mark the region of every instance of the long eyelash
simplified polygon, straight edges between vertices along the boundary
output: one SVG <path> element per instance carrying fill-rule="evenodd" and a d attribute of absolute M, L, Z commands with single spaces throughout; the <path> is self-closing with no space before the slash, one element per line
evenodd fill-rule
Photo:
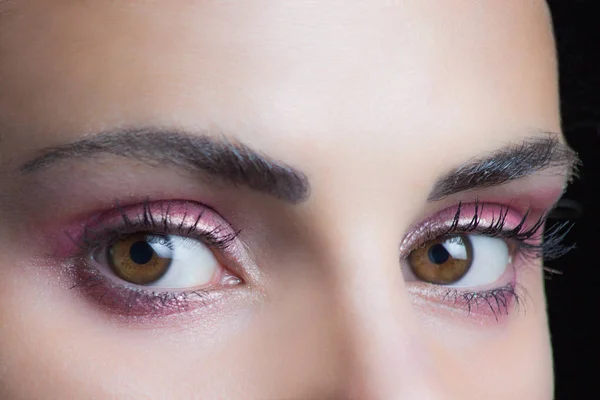
<path fill-rule="evenodd" d="M 482 291 L 467 291 L 457 288 L 434 285 L 427 289 L 428 295 L 440 298 L 442 303 L 454 308 L 464 310 L 467 315 L 470 316 L 486 309 L 490 310 L 492 316 L 498 321 L 500 316 L 510 314 L 512 310 L 517 311 L 525 304 L 525 299 L 529 296 L 525 288 L 517 283 L 513 282 L 501 287 L 491 289 Z"/>
<path fill-rule="evenodd" d="M 171 202 L 166 202 L 166 207 L 161 205 L 158 217 L 147 199 L 142 206 L 140 215 L 131 216 L 116 201 L 116 206 L 123 223 L 116 227 L 108 227 L 101 223 L 96 227 L 85 227 L 82 239 L 76 244 L 84 250 L 92 249 L 110 245 L 131 234 L 143 232 L 165 234 L 182 235 L 198 240 L 215 249 L 226 249 L 238 235 L 240 231 L 224 234 L 225 227 L 217 226 L 210 230 L 200 229 L 199 225 L 205 212 L 200 212 L 192 225 L 186 229 L 182 228 L 188 216 L 187 212 L 180 224 L 173 224 L 171 218 Z"/>
<path fill-rule="evenodd" d="M 86 254 L 111 245 L 132 234 L 143 233 L 162 235 L 178 235 L 195 239 L 214 249 L 227 249 L 239 234 L 239 230 L 234 232 L 227 226 L 216 226 L 209 230 L 203 226 L 202 221 L 205 211 L 200 211 L 196 216 L 186 211 L 181 220 L 176 222 L 172 214 L 173 202 L 162 202 L 157 205 L 146 199 L 136 213 L 126 209 L 115 201 L 115 209 L 119 214 L 120 222 L 108 226 L 100 221 L 85 229 L 81 238 L 76 240 L 68 232 L 64 232 L 81 250 L 81 254 Z M 112 281 L 86 262 L 79 255 L 74 258 L 74 263 L 68 267 L 68 273 L 77 277 L 71 289 L 81 288 L 97 303 L 110 308 L 119 316 L 150 316 L 156 313 L 165 314 L 183 312 L 189 308 L 190 303 L 210 304 L 219 299 L 220 293 L 202 289 L 176 292 L 166 291 L 154 291 L 148 288 L 125 287 Z"/>
<path fill-rule="evenodd" d="M 534 259 L 542 257 L 547 261 L 563 256 L 573 249 L 576 245 L 565 245 L 563 242 L 566 236 L 573 227 L 573 223 L 568 221 L 555 224 L 546 230 L 545 236 L 541 231 L 541 227 L 546 223 L 546 215 L 541 217 L 527 229 L 523 228 L 532 210 L 526 212 L 517 226 L 511 229 L 505 229 L 507 216 L 509 212 L 509 207 L 502 207 L 497 217 L 493 218 L 491 222 L 484 227 L 480 226 L 484 206 L 477 201 L 474 206 L 474 215 L 469 223 L 461 226 L 460 221 L 462 213 L 462 203 L 459 203 L 452 222 L 446 230 L 441 233 L 430 230 L 427 235 L 429 240 L 445 235 L 460 233 L 475 233 L 492 237 L 512 240 L 518 243 L 520 254 L 527 258 Z"/>
<path fill-rule="evenodd" d="M 472 310 L 481 307 L 488 307 L 497 321 L 500 315 L 507 315 L 510 313 L 509 306 L 511 298 L 514 300 L 513 307 L 517 309 L 521 306 L 522 299 L 515 285 L 509 283 L 509 285 L 481 292 L 466 292 L 453 289 L 448 289 L 444 297 L 445 300 L 452 300 L 456 305 L 460 304 L 464 307 L 468 314 L 471 314 Z"/>

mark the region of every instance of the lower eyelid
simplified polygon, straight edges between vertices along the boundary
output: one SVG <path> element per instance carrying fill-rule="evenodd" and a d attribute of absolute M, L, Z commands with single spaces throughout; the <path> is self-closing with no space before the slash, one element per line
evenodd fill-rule
<path fill-rule="evenodd" d="M 233 292 L 245 289 L 244 285 L 228 288 L 202 288 L 193 290 L 175 291 L 164 291 L 160 290 L 154 291 L 149 287 L 137 287 L 133 285 L 117 283 L 102 274 L 94 268 L 79 264 L 74 264 L 69 269 L 70 280 L 76 282 L 69 288 L 79 293 L 89 302 L 91 306 L 111 315 L 127 317 L 163 317 L 209 306 L 220 301 Z"/>
<path fill-rule="evenodd" d="M 218 301 L 227 295 L 224 291 L 216 290 L 212 292 L 201 291 L 171 292 L 155 292 L 144 289 L 131 288 L 108 281 L 106 277 L 95 276 L 92 271 L 79 264 L 72 272 L 77 274 L 78 283 L 74 288 L 85 292 L 104 307 L 110 307 L 116 314 L 139 316 L 154 314 L 161 315 L 180 312 L 195 307 L 201 307 Z M 453 216 L 457 212 L 455 207 L 437 214 L 407 236 L 407 244 L 402 244 L 404 252 L 420 240 L 416 233 L 433 232 L 433 228 L 447 229 L 449 220 L 443 218 Z M 62 257 L 72 256 L 76 251 L 80 253 L 81 249 L 74 245 L 74 238 L 67 238 L 69 246 L 63 246 L 58 254 Z M 464 298 L 464 295 L 471 295 L 476 297 L 477 293 L 472 291 L 460 290 L 454 287 L 453 298 Z M 205 230 L 215 226 L 218 217 L 208 216 L 213 219 L 213 224 L 203 220 Z M 520 218 L 516 212 L 511 215 L 511 225 L 516 226 Z M 237 246 L 232 252 L 237 259 L 244 258 L 239 255 L 241 246 Z M 468 207 L 465 206 L 465 215 L 464 220 L 468 223 Z M 184 215 L 189 214 L 179 212 L 179 222 L 185 219 Z M 478 292 L 479 294 L 490 293 L 491 289 Z M 158 311 L 161 304 L 164 307 L 162 311 Z M 178 219 L 174 217 L 175 226 Z M 69 248 L 68 253 L 63 250 Z M 448 292 L 444 292 L 448 299 Z M 515 284 L 513 281 L 506 284 Z M 81 231 L 81 223 L 78 227 Z"/>
<path fill-rule="evenodd" d="M 461 290 L 456 288 L 440 287 L 433 288 L 423 284 L 410 286 L 408 290 L 412 294 L 413 302 L 416 306 L 429 313 L 439 314 L 439 306 L 446 308 L 450 318 L 463 317 L 466 323 L 491 323 L 496 324 L 501 322 L 514 313 L 526 307 L 526 292 L 518 283 L 510 283 L 499 287 L 482 291 Z"/>
<path fill-rule="evenodd" d="M 524 302 L 519 293 L 520 286 L 517 282 L 520 268 L 532 261 L 526 259 L 526 248 L 539 246 L 540 239 L 534 236 L 524 240 L 512 238 L 510 231 L 519 228 L 519 232 L 524 232 L 531 227 L 542 226 L 539 218 L 543 218 L 543 213 L 522 214 L 506 206 L 491 204 L 468 204 L 446 209 L 412 228 L 401 245 L 402 269 L 408 289 L 415 299 L 425 300 L 426 308 L 440 304 L 447 306 L 449 310 L 464 311 L 464 315 L 473 316 L 495 322 Z M 418 280 L 407 264 L 407 258 L 412 250 L 446 234 L 483 235 L 489 234 L 493 236 L 501 232 L 507 233 L 505 238 L 498 234 L 497 240 L 504 240 L 509 247 L 509 262 L 503 275 L 491 284 L 477 287 L 454 287 L 423 282 Z M 472 223 L 476 219 L 477 224 Z"/>
<path fill-rule="evenodd" d="M 164 316 L 183 312 L 215 304 L 231 295 L 245 293 L 252 289 L 246 282 L 255 282 L 258 277 L 255 267 L 246 253 L 245 248 L 237 238 L 237 232 L 215 212 L 199 204 L 185 201 L 169 201 L 135 205 L 111 210 L 89 218 L 84 222 L 73 223 L 59 235 L 53 233 L 48 241 L 53 244 L 54 251 L 48 257 L 66 268 L 67 274 L 66 281 L 71 282 L 72 290 L 79 293 L 91 305 L 111 315 L 142 317 Z M 183 233 L 188 234 L 195 230 L 201 233 L 208 232 L 216 238 L 225 238 L 227 245 L 220 247 L 221 242 L 208 243 L 208 247 L 217 246 L 212 250 L 223 269 L 219 275 L 219 285 L 210 285 L 206 287 L 167 289 L 149 286 L 140 286 L 112 278 L 105 270 L 89 264 L 92 248 L 104 245 L 107 241 L 102 235 L 110 234 L 132 233 L 145 230 L 143 226 L 150 223 L 146 214 L 148 210 L 152 211 L 155 225 L 160 229 L 178 231 L 171 234 Z M 86 227 L 96 235 L 97 242 L 86 240 L 85 235 Z M 190 240 L 200 240 L 190 236 Z"/>

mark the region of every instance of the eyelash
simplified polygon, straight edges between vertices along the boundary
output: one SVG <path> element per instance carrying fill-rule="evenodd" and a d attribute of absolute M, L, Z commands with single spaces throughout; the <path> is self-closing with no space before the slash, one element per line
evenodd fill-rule
<path fill-rule="evenodd" d="M 89 227 L 85 228 L 81 243 L 77 245 L 83 250 L 89 250 L 103 246 L 110 246 L 127 235 L 140 232 L 151 232 L 163 234 L 172 234 L 181 235 L 198 240 L 210 247 L 219 250 L 227 249 L 240 233 L 242 231 L 236 231 L 230 234 L 222 235 L 218 235 L 221 231 L 226 230 L 224 226 L 218 226 L 212 230 L 208 231 L 197 228 L 204 215 L 205 211 L 201 211 L 195 220 L 194 224 L 187 229 L 183 229 L 184 223 L 188 216 L 187 212 L 182 218 L 182 222 L 174 229 L 170 212 L 172 203 L 166 201 L 166 209 L 161 207 L 160 219 L 158 222 L 150 209 L 152 205 L 147 199 L 142 206 L 142 212 L 135 219 L 140 222 L 136 224 L 131 221 L 131 218 L 121 206 L 117 205 L 123 223 L 114 228 L 109 228 L 102 225 L 100 230 L 95 230 Z"/>
<path fill-rule="evenodd" d="M 563 245 L 564 239 L 574 224 L 568 221 L 556 224 L 547 230 L 542 241 L 541 228 L 546 222 L 548 216 L 542 215 L 528 228 L 524 228 L 533 210 L 527 210 L 517 225 L 511 229 L 506 229 L 506 219 L 511 207 L 499 206 L 499 216 L 491 220 L 486 226 L 482 227 L 482 216 L 485 205 L 477 201 L 473 204 L 474 210 L 471 220 L 468 224 L 459 224 L 462 217 L 463 205 L 460 201 L 450 226 L 442 228 L 428 227 L 424 236 L 419 241 L 419 245 L 443 236 L 453 234 L 476 234 L 513 241 L 518 244 L 518 252 L 521 256 L 531 260 L 543 257 L 547 261 L 562 257 L 575 247 L 574 245 Z"/>
<path fill-rule="evenodd" d="M 199 212 L 191 226 L 184 228 L 185 222 L 190 216 L 186 211 L 179 224 L 175 224 L 171 215 L 171 208 L 174 202 L 160 202 L 158 206 L 146 199 L 137 215 L 129 213 L 116 203 L 120 222 L 114 227 L 108 227 L 101 223 L 97 229 L 86 226 L 80 239 L 76 240 L 66 232 L 71 241 L 80 249 L 70 272 L 76 276 L 76 282 L 70 289 L 83 288 L 96 302 L 108 307 L 118 314 L 128 317 L 152 314 L 169 314 L 188 310 L 190 301 L 200 301 L 200 306 L 212 303 L 220 298 L 220 293 L 215 294 L 215 289 L 190 290 L 178 292 L 170 291 L 156 292 L 126 284 L 114 282 L 89 264 L 90 255 L 101 249 L 111 246 L 129 235 L 142 232 L 149 232 L 167 235 L 169 234 L 183 236 L 202 242 L 211 249 L 226 252 L 241 232 L 222 233 L 230 230 L 227 226 L 219 225 L 209 230 L 202 229 L 199 225 L 205 214 L 205 209 Z"/>
<path fill-rule="evenodd" d="M 225 253 L 241 232 L 232 230 L 227 226 L 219 225 L 209 230 L 202 229 L 199 225 L 206 211 L 199 212 L 191 226 L 183 227 L 189 216 L 187 210 L 179 224 L 174 223 L 170 213 L 173 202 L 152 203 L 146 199 L 137 215 L 129 213 L 116 203 L 120 222 L 114 227 L 96 224 L 97 228 L 86 226 L 81 237 L 77 241 L 67 234 L 80 250 L 72 272 L 78 277 L 72 288 L 84 288 L 98 303 L 110 307 L 119 314 L 127 316 L 157 313 L 162 315 L 186 310 L 191 299 L 203 305 L 218 299 L 213 290 L 195 290 L 179 292 L 155 292 L 128 285 L 116 283 L 105 276 L 87 262 L 89 254 L 113 244 L 131 234 L 142 232 L 179 235 L 200 241 L 212 249 Z M 562 241 L 573 225 L 568 222 L 558 223 L 546 232 L 545 240 L 541 240 L 541 228 L 546 221 L 546 215 L 542 216 L 533 224 L 525 228 L 532 210 L 526 211 L 519 223 L 513 229 L 506 229 L 506 219 L 511 207 L 493 205 L 499 210 L 498 216 L 482 225 L 484 205 L 476 201 L 469 223 L 461 223 L 464 204 L 458 203 L 452 222 L 441 225 L 429 224 L 418 236 L 418 240 L 410 246 L 411 250 L 442 236 L 454 234 L 479 234 L 510 241 L 515 244 L 515 253 L 526 259 L 537 259 L 543 256 L 547 260 L 562 256 L 575 246 L 563 246 Z M 520 293 L 525 290 L 514 282 L 502 287 L 483 291 L 468 291 L 434 285 L 428 291 L 456 305 L 463 305 L 468 314 L 482 306 L 489 308 L 497 321 L 499 314 L 509 314 L 509 301 L 512 297 L 516 306 L 522 303 Z"/>
<path fill-rule="evenodd" d="M 517 225 L 511 229 L 506 229 L 506 219 L 511 207 L 499 206 L 498 216 L 482 227 L 482 216 L 485 205 L 477 201 L 473 205 L 474 209 L 470 222 L 461 225 L 463 205 L 460 201 L 451 223 L 441 226 L 426 226 L 425 230 L 416 243 L 411 246 L 407 253 L 428 242 L 447 235 L 458 234 L 477 234 L 507 240 L 515 244 L 515 253 L 523 260 L 530 261 L 542 258 L 547 261 L 562 257 L 575 247 L 575 245 L 565 245 L 563 241 L 573 226 L 572 222 L 567 221 L 558 223 L 547 229 L 543 239 L 541 229 L 547 221 L 547 215 L 542 215 L 530 227 L 524 228 L 532 210 L 527 210 Z M 509 300 L 513 299 L 516 308 L 523 304 L 522 297 L 526 290 L 517 283 L 513 282 L 501 287 L 482 291 L 468 291 L 445 287 L 440 285 L 433 285 L 428 292 L 442 298 L 444 302 L 462 306 L 470 314 L 481 306 L 488 307 L 497 322 L 499 314 L 509 314 Z M 554 274 L 558 271 L 542 267 L 548 274 Z"/>
<path fill-rule="evenodd" d="M 434 295 L 442 299 L 442 302 L 446 304 L 450 303 L 455 307 L 464 309 L 469 317 L 476 311 L 484 311 L 488 310 L 497 323 L 500 315 L 508 315 L 510 311 L 511 299 L 515 309 L 517 309 L 524 304 L 523 298 L 526 290 L 521 286 L 515 283 L 511 283 L 504 286 L 484 291 L 467 291 L 443 287 L 433 288 L 428 291 L 429 295 Z"/>

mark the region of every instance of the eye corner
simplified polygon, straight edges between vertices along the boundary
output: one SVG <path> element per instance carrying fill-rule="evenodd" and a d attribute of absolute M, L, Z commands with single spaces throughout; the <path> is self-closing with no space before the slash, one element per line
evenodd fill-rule
<path fill-rule="evenodd" d="M 201 307 L 200 297 L 226 296 L 230 292 L 237 292 L 251 286 L 253 271 L 246 271 L 248 257 L 237 238 L 240 233 L 213 211 L 192 202 L 151 202 L 114 208 L 87 219 L 85 223 L 71 225 L 78 229 L 72 236 L 79 239 L 74 253 L 61 260 L 73 260 L 73 273 L 68 275 L 74 283 L 72 287 L 81 289 L 100 306 L 119 313 L 118 303 L 125 303 L 131 314 L 156 313 L 155 307 L 169 307 L 184 298 L 190 298 L 194 307 Z M 118 252 L 115 266 L 110 264 L 111 248 Z M 154 264 L 153 270 L 161 273 L 147 275 L 145 271 Z M 152 263 L 161 257 L 169 259 L 168 263 Z M 164 272 L 158 266 L 167 266 Z M 137 279 L 143 275 L 148 279 Z M 138 257 L 129 261 L 130 256 Z"/>

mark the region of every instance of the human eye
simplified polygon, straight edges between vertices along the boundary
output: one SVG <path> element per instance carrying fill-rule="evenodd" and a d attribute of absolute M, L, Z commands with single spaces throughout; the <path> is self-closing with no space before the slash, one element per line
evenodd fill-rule
<path fill-rule="evenodd" d="M 71 289 L 78 289 L 89 299 L 104 310 L 124 317 L 145 316 L 156 317 L 182 312 L 209 305 L 223 298 L 230 291 L 242 288 L 247 284 L 241 256 L 243 249 L 237 237 L 238 233 L 213 210 L 197 203 L 185 201 L 161 201 L 152 203 L 147 201 L 142 204 L 115 207 L 86 221 L 73 232 L 68 230 L 65 235 L 77 250 L 67 258 L 69 276 L 74 282 Z"/>
<path fill-rule="evenodd" d="M 105 270 L 107 275 L 113 274 L 127 283 L 147 287 L 154 287 L 166 289 L 182 289 L 207 286 L 222 283 L 223 270 L 211 248 L 200 240 L 177 235 L 169 235 L 149 233 L 134 233 L 119 238 L 114 243 L 97 250 L 90 260 L 100 270 Z"/>
<path fill-rule="evenodd" d="M 456 287 L 474 287 L 492 284 L 503 275 L 510 262 L 510 255 L 508 243 L 503 239 L 494 238 L 482 235 L 470 234 L 472 235 L 458 234 L 454 235 L 445 235 L 427 243 L 423 247 L 413 250 L 410 254 L 408 260 L 411 270 L 416 277 L 426 282 Z"/>
<path fill-rule="evenodd" d="M 405 280 L 428 286 L 421 292 L 424 297 L 440 301 L 447 305 L 464 309 L 470 314 L 493 316 L 497 320 L 500 315 L 506 315 L 521 302 L 519 279 L 519 271 L 527 266 L 536 265 L 541 257 L 550 258 L 558 257 L 571 249 L 561 243 L 569 227 L 568 223 L 557 224 L 542 239 L 542 232 L 546 219 L 545 214 L 535 213 L 531 210 L 521 213 L 507 206 L 477 202 L 448 209 L 419 225 L 408 235 L 402 248 Z"/>

